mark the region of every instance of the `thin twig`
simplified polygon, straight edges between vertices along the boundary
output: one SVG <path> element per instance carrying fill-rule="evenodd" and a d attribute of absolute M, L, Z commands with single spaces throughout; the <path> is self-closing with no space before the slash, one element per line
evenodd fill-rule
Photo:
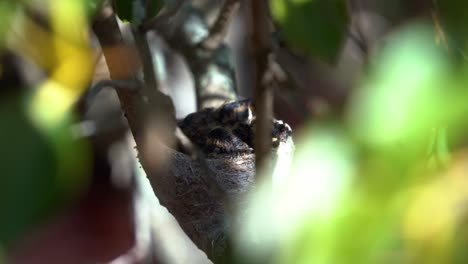
<path fill-rule="evenodd" d="M 322 98 L 331 106 L 333 112 L 339 114 L 343 112 L 350 89 L 343 84 L 337 81 L 335 77 L 332 69 L 318 62 L 298 55 L 286 46 L 281 47 L 277 46 L 273 51 L 275 55 L 275 59 L 278 64 L 287 74 L 288 78 L 295 85 L 289 85 L 290 88 L 295 88 L 297 93 L 307 97 L 312 96 Z"/>
<path fill-rule="evenodd" d="M 143 89 L 145 90 L 147 95 L 154 95 L 156 99 L 160 95 L 156 95 L 158 84 L 157 78 L 156 78 L 152 59 L 152 55 L 146 38 L 145 33 L 136 32 L 134 31 L 134 37 L 136 46 L 138 50 L 142 64 L 143 72 L 143 77 L 145 85 Z M 156 103 L 158 102 L 149 102 L 151 103 Z"/>
<path fill-rule="evenodd" d="M 358 0 L 348 1 L 348 5 L 349 17 L 356 17 L 357 19 L 354 29 L 355 27 L 356 35 L 351 30 L 347 29 L 347 33 L 350 38 L 356 45 L 362 54 L 363 61 L 367 64 L 368 60 L 369 52 L 369 44 L 365 34 L 363 30 L 361 21 L 360 16 L 362 16 L 362 3 Z"/>
<path fill-rule="evenodd" d="M 228 27 L 239 0 L 227 0 L 219 14 L 217 20 L 214 24 L 213 29 L 209 29 L 204 17 L 196 8 L 189 7 L 183 11 L 186 18 L 177 28 L 170 30 L 162 24 L 156 25 L 153 19 L 144 24 L 140 30 L 144 31 L 151 30 L 156 30 L 159 35 L 162 36 L 172 49 L 181 54 L 185 59 L 194 77 L 196 92 L 197 109 L 202 109 L 208 107 L 217 107 L 227 100 L 234 100 L 237 98 L 235 74 L 233 64 L 230 58 L 230 49 L 223 44 L 224 35 Z M 197 40 L 198 35 L 192 32 L 195 28 L 199 31 L 208 31 L 213 33 L 220 41 L 209 47 L 214 48 L 212 49 L 203 46 L 203 42 L 211 38 L 210 32 L 205 39 Z M 192 24 L 193 21 L 199 24 Z"/>
<path fill-rule="evenodd" d="M 255 146 L 257 179 L 259 175 L 258 172 L 266 168 L 271 152 L 271 142 L 273 111 L 273 96 L 272 85 L 267 84 L 266 75 L 268 64 L 268 56 L 271 50 L 269 34 L 268 13 L 269 7 L 266 0 L 250 1 L 250 12 L 252 36 L 251 45 L 254 53 L 255 65 L 254 79 L 255 83 L 255 103 L 257 119 L 256 124 Z"/>
<path fill-rule="evenodd" d="M 181 127 L 177 127 L 175 131 L 175 137 L 177 141 L 178 145 L 182 150 L 182 151 L 188 155 L 193 159 L 195 159 L 196 154 L 195 151 L 195 146 L 188 137 L 184 134 L 180 128 Z"/>
<path fill-rule="evenodd" d="M 240 0 L 225 0 L 225 1 L 219 13 L 215 22 L 210 30 L 209 36 L 203 40 L 199 45 L 204 48 L 209 50 L 213 50 L 219 47 L 223 42 L 226 35 L 228 31 L 229 25 L 233 18 L 235 13 L 238 9 L 240 5 Z"/>
<path fill-rule="evenodd" d="M 86 108 L 87 109 L 89 108 L 93 100 L 103 89 L 107 87 L 111 87 L 115 89 L 116 90 L 125 90 L 132 91 L 134 92 L 139 90 L 142 86 L 142 85 L 139 81 L 135 80 L 101 80 L 95 84 L 89 89 L 84 97 Z"/>
<path fill-rule="evenodd" d="M 169 144 L 174 141 L 166 137 L 172 137 L 176 124 L 173 105 L 171 100 L 166 96 L 157 90 L 157 82 L 152 65 L 151 55 L 146 38 L 141 36 L 137 33 L 135 36 L 143 64 L 144 78 L 145 84 L 137 94 L 129 89 L 117 89 L 116 91 L 137 146 L 142 164 L 145 170 L 151 168 L 152 161 L 156 157 L 148 157 L 145 153 L 145 143 L 144 135 L 145 129 L 151 125 L 148 120 L 163 124 L 157 127 L 165 130 L 163 131 L 158 131 L 160 137 L 165 143 Z M 120 31 L 115 15 L 109 2 L 108 1 L 93 24 L 93 29 L 102 47 L 110 47 L 121 46 L 125 44 L 124 40 Z M 103 48 L 103 53 L 108 66 L 111 78 L 115 78 L 119 72 L 127 72 L 128 76 L 122 76 L 126 79 L 137 79 L 137 69 L 126 70 L 121 68 L 127 67 L 121 56 L 112 52 L 110 49 Z M 173 130 L 168 133 L 165 132 Z"/>
<path fill-rule="evenodd" d="M 147 110 L 149 110 L 146 116 L 149 118 L 144 121 L 147 123 L 153 122 L 155 126 L 152 126 L 156 129 L 155 133 L 160 137 L 158 138 L 168 146 L 174 145 L 175 141 L 173 136 L 176 128 L 175 110 L 171 99 L 159 90 L 159 84 L 154 67 L 152 52 L 151 52 L 146 35 L 146 33 L 138 30 L 133 30 L 135 42 L 142 63 L 143 73 L 143 77 L 145 85 L 143 85 L 143 94 L 146 98 L 148 102 L 147 106 L 148 106 Z"/>

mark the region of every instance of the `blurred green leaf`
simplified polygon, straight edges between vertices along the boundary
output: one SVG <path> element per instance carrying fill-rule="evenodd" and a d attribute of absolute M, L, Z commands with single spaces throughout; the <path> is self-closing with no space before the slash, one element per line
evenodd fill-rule
<path fill-rule="evenodd" d="M 281 33 L 292 47 L 300 50 L 312 56 L 315 56 L 328 62 L 333 62 L 336 58 L 342 46 L 346 33 L 348 18 L 346 8 L 346 1 L 342 0 L 271 0 L 270 3 L 273 17 L 280 27 Z"/>
<path fill-rule="evenodd" d="M 160 0 L 151 0 L 150 8 L 148 9 L 141 7 L 141 2 L 145 2 L 138 0 L 114 0 L 116 11 L 120 19 L 124 21 L 129 21 L 133 23 L 139 24 L 144 17 L 149 18 L 154 17 L 164 5 L 164 1 Z"/>
<path fill-rule="evenodd" d="M 54 188 L 53 179 L 55 174 L 54 167 L 54 161 L 52 151 L 47 145 L 46 141 L 31 125 L 28 121 L 22 110 L 17 102 L 2 102 L 2 106 L 0 110 L 0 117 L 2 121 L 0 139 L 2 147 L 0 156 L 2 157 L 0 168 L 2 175 L 0 179 L 0 211 L 2 216 L 0 219 L 0 242 L 9 242 L 27 229 L 31 228 L 39 219 L 42 219 L 50 208 L 54 194 Z"/>
<path fill-rule="evenodd" d="M 50 130 L 45 134 L 34 126 L 25 111 L 25 105 L 16 98 L 5 98 L 0 105 L 0 143 L 1 147 L 0 152 L 0 170 L 2 174 L 0 178 L 0 244 L 12 242 L 43 222 L 61 207 L 65 203 L 77 195 L 85 185 L 89 171 L 89 151 L 86 143 L 72 138 L 69 121 L 65 121 L 62 126 L 58 127 L 54 130 Z"/>
<path fill-rule="evenodd" d="M 394 200 L 393 193 L 379 186 L 378 180 L 385 175 L 374 176 L 375 170 L 364 170 L 358 167 L 360 162 L 355 145 L 351 144 L 346 134 L 342 132 L 343 128 L 339 129 L 314 129 L 308 132 L 306 140 L 300 142 L 300 147 L 297 153 L 294 166 L 290 180 L 301 175 L 308 180 L 297 186 L 295 190 L 291 192 L 293 199 L 289 199 L 290 207 L 297 207 L 296 203 L 305 206 L 302 210 L 302 221 L 292 221 L 292 219 L 283 222 L 293 226 L 288 229 L 283 249 L 280 259 L 277 263 L 378 263 L 383 254 L 396 243 L 393 234 L 401 208 Z M 283 212 L 290 218 L 295 214 L 288 213 L 289 208 Z M 366 171 L 373 175 L 357 175 Z M 299 191 L 306 188 L 310 193 Z M 311 201 L 309 197 L 318 197 Z"/>
<path fill-rule="evenodd" d="M 443 53 L 434 43 L 434 34 L 427 26 L 413 25 L 400 31 L 389 38 L 385 46 L 373 60 L 368 76 L 364 80 L 363 85 L 354 95 L 349 113 L 351 126 L 357 137 L 365 143 L 373 146 L 384 147 L 388 149 L 392 147 L 405 148 L 405 154 L 416 148 L 420 148 L 427 144 L 427 140 L 432 129 L 443 124 L 450 107 L 448 98 L 452 92 L 450 78 L 450 65 Z"/>
<path fill-rule="evenodd" d="M 82 0 L 85 2 L 85 6 L 89 17 L 94 17 L 94 16 L 101 6 L 103 0 Z"/>
<path fill-rule="evenodd" d="M 253 255 L 258 254 L 267 248 L 278 246 L 275 250 L 275 256 L 280 257 L 280 261 L 274 263 L 321 263 L 318 259 L 324 256 L 324 251 L 330 250 L 330 236 L 323 232 L 329 232 L 333 225 L 332 221 L 342 209 L 354 180 L 355 172 L 354 160 L 355 158 L 354 147 L 338 127 L 327 126 L 323 127 L 314 126 L 307 129 L 297 141 L 298 148 L 295 154 L 291 172 L 286 175 L 282 184 L 272 193 L 270 184 L 264 183 L 258 190 L 253 198 L 246 227 L 241 237 L 246 240 L 241 243 L 245 247 L 244 251 Z M 304 254 L 311 251 L 315 254 L 313 262 L 304 262 L 299 254 Z M 298 241 L 305 236 L 314 239 L 313 244 L 302 244 Z M 304 230 L 304 226 L 310 227 L 310 230 Z"/>
<path fill-rule="evenodd" d="M 430 166 L 435 169 L 439 167 L 446 167 L 449 163 L 451 155 L 448 144 L 448 140 L 447 129 L 445 126 L 440 128 L 434 128 L 432 132 L 430 145 L 429 146 L 429 154 L 428 152 L 429 158 Z"/>
<path fill-rule="evenodd" d="M 10 32 L 13 24 L 13 21 L 18 14 L 21 9 L 21 7 L 16 2 L 12 1 L 0 1 L 0 49 L 2 49 L 4 45 L 4 41 L 6 40 L 7 36 Z"/>
<path fill-rule="evenodd" d="M 337 209 L 335 214 L 320 224 L 314 221 L 314 215 L 308 215 L 309 221 L 304 221 L 294 233 L 289 243 L 285 243 L 284 252 L 278 263 L 320 263 L 324 264 L 343 263 L 353 263 L 366 264 L 381 263 L 382 260 L 386 260 L 390 263 L 401 263 L 402 259 L 398 254 L 388 256 L 384 255 L 399 246 L 395 233 L 400 215 L 390 199 L 383 199 L 354 190 L 348 194 Z"/>

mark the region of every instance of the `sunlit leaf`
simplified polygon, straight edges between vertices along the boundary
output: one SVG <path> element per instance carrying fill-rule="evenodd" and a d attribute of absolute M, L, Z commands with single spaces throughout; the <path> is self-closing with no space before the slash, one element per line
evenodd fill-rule
<path fill-rule="evenodd" d="M 4 43 L 10 32 L 15 19 L 17 19 L 18 16 L 21 11 L 21 6 L 20 6 L 16 3 L 13 1 L 1 1 L 0 4 L 0 49 L 3 49 Z"/>
<path fill-rule="evenodd" d="M 41 128 L 47 129 L 60 123 L 70 108 L 90 83 L 93 71 L 93 61 L 89 35 L 89 26 L 85 2 L 81 0 L 63 1 L 47 0 L 50 5 L 50 17 L 51 31 L 39 26 L 28 17 L 24 17 L 15 26 L 15 33 L 9 40 L 9 47 L 18 54 L 34 62 L 41 68 L 50 73 L 50 77 L 40 84 L 35 95 L 31 96 L 29 107 L 31 119 Z M 29 40 L 30 36 L 34 36 L 34 42 Z"/>
<path fill-rule="evenodd" d="M 33 34 L 39 37 L 35 43 L 23 42 L 18 38 L 17 51 L 25 56 L 35 58 L 40 64 L 44 64 L 50 71 L 50 77 L 38 87 L 36 94 L 32 96 L 30 104 L 30 116 L 38 126 L 44 129 L 48 129 L 60 123 L 75 102 L 90 83 L 93 71 L 93 62 L 90 44 L 85 2 L 79 0 L 67 1 L 57 1 L 49 0 L 51 4 L 50 17 L 52 32 L 48 32 L 36 26 L 30 22 L 24 25 L 30 25 L 25 29 L 33 32 L 22 32 Z M 55 57 L 55 60 L 50 61 L 50 57 Z"/>
<path fill-rule="evenodd" d="M 409 190 L 410 198 L 407 203 L 407 208 L 403 220 L 403 231 L 405 242 L 405 248 L 420 260 L 416 263 L 453 263 L 451 259 L 460 257 L 459 253 L 463 252 L 467 245 L 466 234 L 466 215 L 465 206 L 468 201 L 468 181 L 466 177 L 466 170 L 467 154 L 465 152 L 455 154 L 453 161 L 449 165 L 448 169 L 438 173 L 437 177 L 426 181 Z M 465 231 L 460 233 L 461 229 Z"/>
<path fill-rule="evenodd" d="M 271 0 L 270 3 L 273 17 L 280 27 L 281 33 L 292 47 L 300 50 L 312 56 L 314 56 L 329 62 L 333 62 L 336 58 L 342 46 L 346 32 L 347 22 L 346 1 L 340 0 Z"/>

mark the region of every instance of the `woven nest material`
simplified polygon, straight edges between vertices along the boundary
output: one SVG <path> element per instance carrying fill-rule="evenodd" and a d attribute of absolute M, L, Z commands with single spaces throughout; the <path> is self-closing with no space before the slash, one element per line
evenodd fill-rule
<path fill-rule="evenodd" d="M 153 187 L 162 205 L 170 211 L 193 242 L 211 258 L 221 256 L 225 253 L 228 234 L 230 230 L 230 225 L 226 218 L 226 208 L 224 203 L 227 198 L 229 204 L 237 208 L 242 208 L 244 194 L 248 193 L 253 186 L 255 170 L 255 156 L 252 154 L 234 158 L 230 157 L 208 158 L 206 164 L 212 172 L 213 180 L 222 191 L 225 201 L 217 194 L 206 180 L 207 178 L 201 173 L 206 173 L 200 163 L 181 153 L 167 148 L 167 154 L 171 160 L 168 173 L 153 180 Z"/>

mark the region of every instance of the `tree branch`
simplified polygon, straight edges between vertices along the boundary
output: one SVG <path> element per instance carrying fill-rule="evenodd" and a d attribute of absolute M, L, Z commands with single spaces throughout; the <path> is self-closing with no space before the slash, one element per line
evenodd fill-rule
<path fill-rule="evenodd" d="M 158 142 L 164 142 L 167 146 L 173 144 L 173 135 L 176 125 L 174 110 L 171 99 L 165 95 L 158 91 L 158 82 L 156 78 L 151 55 L 145 33 L 138 32 L 134 32 L 134 36 L 141 60 L 143 64 L 144 81 L 144 85 L 136 92 L 129 89 L 116 89 L 121 105 L 123 111 L 126 117 L 137 147 L 140 161 L 144 169 L 148 175 L 161 171 L 161 155 L 149 155 L 152 153 L 147 145 L 149 145 L 148 135 L 151 134 L 151 140 L 155 139 Z M 128 68 L 125 59 L 108 48 L 125 45 L 116 17 L 109 2 L 110 1 L 106 1 L 99 15 L 93 23 L 93 29 L 101 45 L 103 52 L 109 71 L 111 79 L 117 78 L 120 79 L 137 80 L 137 69 Z M 157 249 L 150 249 L 152 253 L 156 255 Z M 117 76 L 123 72 L 127 75 L 125 76 Z M 156 131 L 150 131 L 153 127 Z"/>
<path fill-rule="evenodd" d="M 240 0 L 226 0 L 222 7 L 215 22 L 210 30 L 209 36 L 203 40 L 200 46 L 206 49 L 211 50 L 218 48 L 223 42 L 226 35 L 228 31 L 229 25 L 233 18 L 235 13 L 238 9 L 240 5 Z"/>
<path fill-rule="evenodd" d="M 268 13 L 269 7 L 266 0 L 256 0 L 254 1 L 248 1 L 250 4 L 251 37 L 251 46 L 254 53 L 255 66 L 254 77 L 255 96 L 254 100 L 256 111 L 255 146 L 257 179 L 261 170 L 267 167 L 271 152 L 271 141 L 273 113 L 273 92 L 271 82 L 271 78 L 267 78 L 268 58 L 271 48 L 269 35 L 269 17 Z"/>
<path fill-rule="evenodd" d="M 103 48 L 103 52 L 110 75 L 111 79 L 136 79 L 136 73 L 135 69 L 129 69 L 126 63 L 122 57 L 114 53 L 109 49 L 105 49 L 104 47 L 113 47 L 121 45 L 124 45 L 124 40 L 119 28 L 117 21 L 111 6 L 108 4 L 101 9 L 101 12 L 95 20 L 93 24 L 93 29 L 100 43 Z M 138 145 L 142 144 L 142 142 L 139 131 L 141 131 L 142 123 L 140 119 L 142 115 L 138 106 L 144 103 L 138 93 L 133 92 L 129 89 L 117 89 L 116 92 L 120 100 L 122 109 L 128 121 L 129 126 Z M 126 76 L 120 76 L 120 73 L 124 73 Z"/>
<path fill-rule="evenodd" d="M 87 93 L 83 96 L 84 104 L 85 109 L 88 109 L 96 96 L 105 88 L 107 87 L 111 87 L 115 89 L 116 90 L 127 90 L 133 92 L 137 92 L 142 86 L 142 84 L 136 80 L 101 80 L 88 89 Z"/>
<path fill-rule="evenodd" d="M 204 18 L 198 10 L 192 7 L 188 7 L 182 11 L 180 23 L 170 30 L 155 28 L 164 38 L 170 47 L 182 55 L 185 59 L 193 75 L 196 89 L 197 109 L 202 109 L 208 107 L 217 107 L 228 100 L 233 100 L 237 99 L 235 72 L 230 53 L 230 48 L 220 42 L 219 46 L 214 49 L 205 49 L 200 45 L 204 40 L 203 35 L 200 40 L 200 34 L 209 31 L 208 27 Z"/>

